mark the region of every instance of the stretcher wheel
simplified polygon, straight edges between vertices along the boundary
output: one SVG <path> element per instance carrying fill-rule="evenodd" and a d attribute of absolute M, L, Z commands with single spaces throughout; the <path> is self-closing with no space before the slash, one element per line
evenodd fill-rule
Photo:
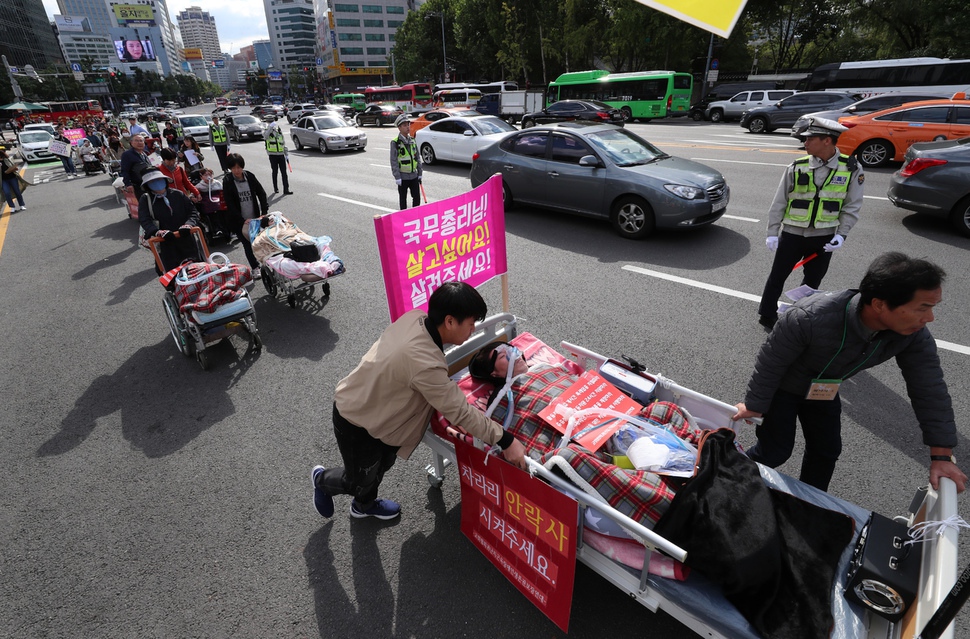
<path fill-rule="evenodd" d="M 203 370 L 205 371 L 209 369 L 209 358 L 205 350 L 198 350 L 196 353 L 196 358 L 200 365 Z"/>
<path fill-rule="evenodd" d="M 329 298 L 331 293 L 331 288 L 329 283 L 327 282 L 326 282 L 322 284 L 322 293 L 324 298 Z"/>
<path fill-rule="evenodd" d="M 436 489 L 440 489 L 443 484 L 443 478 L 439 478 L 429 473 L 427 475 L 427 479 L 429 486 Z"/>
<path fill-rule="evenodd" d="M 264 266 L 260 266 L 261 280 L 263 283 L 265 289 L 270 296 L 275 297 L 278 291 L 278 288 L 272 271 Z"/>
<path fill-rule="evenodd" d="M 163 300 L 163 304 L 170 327 L 171 334 L 179 350 L 184 356 L 192 356 L 193 345 L 182 318 L 178 310 L 177 304 L 171 292 L 166 292 Z"/>
<path fill-rule="evenodd" d="M 287 297 L 287 302 L 291 308 L 295 308 L 296 306 L 296 295 L 294 294 L 289 294 Z"/>

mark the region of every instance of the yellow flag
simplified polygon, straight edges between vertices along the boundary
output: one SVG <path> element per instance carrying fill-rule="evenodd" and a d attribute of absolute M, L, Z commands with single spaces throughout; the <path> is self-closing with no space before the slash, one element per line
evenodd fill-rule
<path fill-rule="evenodd" d="M 747 0 L 637 0 L 638 2 L 687 22 L 722 37 L 728 38 L 745 6 Z"/>

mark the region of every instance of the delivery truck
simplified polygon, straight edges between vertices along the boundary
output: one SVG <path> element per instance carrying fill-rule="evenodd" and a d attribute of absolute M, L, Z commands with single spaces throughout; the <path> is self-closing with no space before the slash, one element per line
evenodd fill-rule
<path fill-rule="evenodd" d="M 540 90 L 522 90 L 493 93 L 483 95 L 474 108 L 479 112 L 486 115 L 494 115 L 512 123 L 519 122 L 524 114 L 541 110 L 544 105 L 544 92 Z"/>

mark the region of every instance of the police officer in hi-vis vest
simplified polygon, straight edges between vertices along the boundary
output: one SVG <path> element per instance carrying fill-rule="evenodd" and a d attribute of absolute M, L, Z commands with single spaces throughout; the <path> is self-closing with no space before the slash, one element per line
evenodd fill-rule
<path fill-rule="evenodd" d="M 287 149 L 285 143 L 285 138 L 279 127 L 278 122 L 275 121 L 270 124 L 265 133 L 264 138 L 265 148 L 271 164 L 272 178 L 274 189 L 274 193 L 279 193 L 277 173 L 280 172 L 282 176 L 284 195 L 291 195 L 286 168 L 287 156 Z"/>
<path fill-rule="evenodd" d="M 212 116 L 212 123 L 209 128 L 210 143 L 214 149 L 219 160 L 223 173 L 228 171 L 227 157 L 229 150 L 229 144 L 228 133 L 224 125 L 221 124 L 218 115 Z"/>
<path fill-rule="evenodd" d="M 400 209 L 407 209 L 407 194 L 410 189 L 412 199 L 412 207 L 417 207 L 420 203 L 419 185 L 422 178 L 422 167 L 416 143 L 409 135 L 411 116 L 403 114 L 394 121 L 400 133 L 390 141 L 390 162 L 392 173 L 398 188 Z"/>
<path fill-rule="evenodd" d="M 771 271 L 764 288 L 759 310 L 759 323 L 771 329 L 777 320 L 777 304 L 787 280 L 796 264 L 814 255 L 804 263 L 802 284 L 818 289 L 831 261 L 833 251 L 841 247 L 850 231 L 857 221 L 863 200 L 864 173 L 856 158 L 841 154 L 836 144 L 839 136 L 847 128 L 834 121 L 821 118 L 811 118 L 808 126 L 800 134 L 808 155 L 794 161 L 788 168 L 778 188 L 768 214 L 766 245 L 775 255 Z"/>

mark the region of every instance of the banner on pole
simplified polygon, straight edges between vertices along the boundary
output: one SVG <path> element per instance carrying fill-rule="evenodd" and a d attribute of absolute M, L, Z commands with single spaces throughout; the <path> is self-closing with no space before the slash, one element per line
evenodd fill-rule
<path fill-rule="evenodd" d="M 677 18 L 705 30 L 725 38 L 729 37 L 746 4 L 747 0 L 636 0 L 640 3 Z"/>
<path fill-rule="evenodd" d="M 575 571 L 577 534 L 578 506 L 576 501 L 505 462 L 494 458 L 486 465 L 484 452 L 459 440 L 456 444 L 456 458 L 460 473 L 461 491 L 461 530 L 518 590 L 564 632 L 568 631 Z"/>
<path fill-rule="evenodd" d="M 375 227 L 391 321 L 416 308 L 426 309 L 430 294 L 445 281 L 463 281 L 476 287 L 494 277 L 507 272 L 507 266 L 501 176 L 497 174 L 476 189 L 448 199 L 375 217 Z"/>

